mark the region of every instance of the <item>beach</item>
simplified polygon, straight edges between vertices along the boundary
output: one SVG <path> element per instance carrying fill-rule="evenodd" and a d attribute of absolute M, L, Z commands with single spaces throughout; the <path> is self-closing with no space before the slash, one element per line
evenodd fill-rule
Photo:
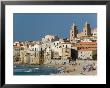
<path fill-rule="evenodd" d="M 87 65 L 90 65 L 94 63 L 96 67 L 97 67 L 97 61 L 91 60 L 78 60 L 77 59 L 76 64 L 72 65 L 73 64 L 60 65 L 56 64 L 58 65 L 54 65 L 50 64 L 50 66 L 53 66 L 57 68 L 61 68 L 62 70 L 62 72 L 55 74 L 52 75 L 97 75 L 97 68 L 95 70 L 87 71 L 83 71 L 83 67 Z"/>

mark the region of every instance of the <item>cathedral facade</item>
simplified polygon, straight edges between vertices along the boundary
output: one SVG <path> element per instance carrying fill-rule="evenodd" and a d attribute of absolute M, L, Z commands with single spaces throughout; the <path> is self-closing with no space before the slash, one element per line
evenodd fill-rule
<path fill-rule="evenodd" d="M 79 33 L 77 27 L 73 22 L 73 24 L 70 31 L 70 42 L 73 43 L 77 43 L 78 39 L 80 41 L 82 39 L 91 39 L 92 37 L 93 40 L 97 38 L 97 31 L 95 27 L 95 29 L 91 29 L 90 24 L 86 22 L 83 27 L 83 31 Z"/>

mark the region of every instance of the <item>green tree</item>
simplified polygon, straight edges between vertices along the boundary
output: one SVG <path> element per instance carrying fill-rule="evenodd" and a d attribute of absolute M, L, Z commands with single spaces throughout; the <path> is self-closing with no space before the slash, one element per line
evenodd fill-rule
<path fill-rule="evenodd" d="M 92 56 L 93 60 L 97 60 L 97 50 L 95 50 L 94 52 L 93 50 Z"/>

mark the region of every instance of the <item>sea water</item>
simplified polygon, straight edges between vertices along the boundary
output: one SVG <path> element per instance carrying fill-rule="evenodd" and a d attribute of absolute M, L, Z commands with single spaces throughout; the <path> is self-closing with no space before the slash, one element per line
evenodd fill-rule
<path fill-rule="evenodd" d="M 46 75 L 57 74 L 58 72 L 57 68 L 49 66 L 41 65 L 28 66 L 20 65 L 14 65 L 13 70 L 13 75 Z"/>

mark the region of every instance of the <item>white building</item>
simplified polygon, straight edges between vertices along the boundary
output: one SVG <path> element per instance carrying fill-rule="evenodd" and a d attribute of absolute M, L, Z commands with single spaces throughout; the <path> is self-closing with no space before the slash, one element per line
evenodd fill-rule
<path fill-rule="evenodd" d="M 58 36 L 50 35 L 46 35 L 43 39 L 42 37 L 42 42 L 45 43 L 50 41 L 54 41 L 59 40 Z"/>
<path fill-rule="evenodd" d="M 85 49 L 87 50 L 78 50 L 78 58 L 81 59 L 94 59 L 92 57 L 92 53 L 93 55 L 94 50 L 89 50 Z"/>

